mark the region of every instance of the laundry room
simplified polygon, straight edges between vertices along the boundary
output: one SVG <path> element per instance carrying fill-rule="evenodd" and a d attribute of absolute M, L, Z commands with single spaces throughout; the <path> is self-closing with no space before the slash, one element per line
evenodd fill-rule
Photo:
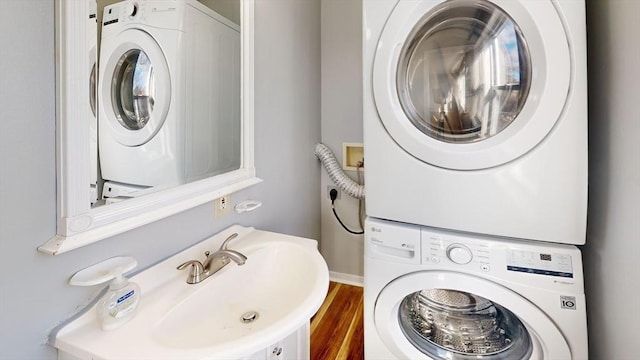
<path fill-rule="evenodd" d="M 137 318 L 146 319 L 153 293 L 145 292 L 147 275 L 161 270 L 190 290 L 200 285 L 185 283 L 196 263 L 181 271 L 162 265 L 182 253 L 200 261 L 219 248 L 229 265 L 201 286 L 262 264 L 248 253 L 247 265 L 226 251 L 252 249 L 251 238 L 272 241 L 265 233 L 315 240 L 330 278 L 325 305 L 314 302 L 318 321 L 337 303 L 362 313 L 329 331 L 352 330 L 368 347 L 368 358 L 447 358 L 440 350 L 459 345 L 458 353 L 477 351 L 511 354 L 501 358 L 543 359 L 546 353 L 564 359 L 635 359 L 638 316 L 633 299 L 640 295 L 636 264 L 640 261 L 640 144 L 633 137 L 640 129 L 635 97 L 640 91 L 639 1 L 377 0 L 279 0 L 199 1 L 190 14 L 234 52 L 226 68 L 217 72 L 203 69 L 218 55 L 206 37 L 191 36 L 184 22 L 170 18 L 183 0 L 101 1 L 78 8 L 75 0 L 4 0 L 0 2 L 0 39 L 8 50 L 0 60 L 0 141 L 3 170 L 0 185 L 1 302 L 7 313 L 0 324 L 0 359 L 56 359 L 60 355 L 54 345 L 56 331 L 94 305 L 106 285 L 76 286 L 69 283 L 73 275 L 113 257 L 134 257 L 138 266 L 131 273 L 143 289 Z M 479 350 L 449 334 L 439 338 L 429 316 L 444 308 L 450 315 L 471 304 L 478 323 L 485 321 L 497 342 Z M 312 359 L 361 358 L 366 345 L 355 351 L 341 349 L 349 335 L 329 332 L 313 340 L 322 327 L 310 321 Z M 302 267 L 317 264 L 300 254 L 268 265 L 255 279 L 290 283 L 313 292 L 312 281 L 295 282 Z M 447 29 L 437 16 L 416 17 L 408 6 L 436 7 L 442 16 L 480 19 L 476 22 L 452 22 L 454 28 L 493 42 L 467 53 L 469 40 L 452 31 L 456 46 L 443 50 Z M 183 322 L 212 314 L 186 312 L 182 318 L 166 315 L 148 323 L 181 324 L 165 331 L 190 328 Z M 106 28 L 131 36 L 105 46 L 118 56 L 110 60 L 97 39 L 111 36 L 97 25 L 112 21 Z M 151 2 L 171 5 L 153 10 L 160 20 L 134 35 L 130 20 L 142 15 L 152 23 Z M 252 295 L 230 276 L 216 296 Z M 407 115 L 406 125 L 421 131 L 415 136 L 383 118 L 399 112 Z M 61 4 L 80 13 L 62 29 L 56 24 Z M 415 37 L 423 40 L 388 49 L 376 40 Z M 208 117 L 215 112 L 220 122 L 185 125 L 170 119 Z M 197 343 L 197 338 L 163 337 L 171 350 Z M 288 342 L 269 340 L 268 358 L 279 358 Z M 242 313 L 244 323 L 269 321 L 267 313 Z M 116 85 L 104 81 L 107 69 L 125 80 Z M 532 126 L 517 121 L 520 115 L 546 119 Z M 406 64 L 406 73 L 383 72 L 391 64 Z M 335 295 L 348 292 L 361 296 L 356 304 Z M 434 33 L 401 23 L 402 15 Z M 229 86 L 223 89 L 210 85 L 225 75 Z M 110 125 L 100 121 L 107 109 L 115 114 Z M 384 105 L 381 94 L 404 94 Z M 414 325 L 431 326 L 434 341 Z M 503 63 L 508 71 L 479 71 Z M 106 21 L 100 11 L 112 7 L 116 12 Z M 96 91 L 86 97 L 92 71 Z M 294 330 L 280 322 L 283 337 Z M 517 137 L 524 130 L 536 133 L 531 137 Z M 507 104 L 498 116 L 496 104 Z M 293 289 L 281 294 L 295 298 Z"/>

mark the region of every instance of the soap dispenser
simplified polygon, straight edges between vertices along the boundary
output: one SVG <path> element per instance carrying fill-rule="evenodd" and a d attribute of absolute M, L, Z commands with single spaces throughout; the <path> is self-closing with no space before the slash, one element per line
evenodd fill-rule
<path fill-rule="evenodd" d="M 123 274 L 131 270 L 137 266 L 137 261 L 130 257 L 115 257 L 89 267 L 80 271 L 73 275 L 69 282 L 71 285 L 82 286 L 90 286 L 104 283 L 111 280 L 108 290 L 104 296 L 99 300 L 96 306 L 97 316 L 99 322 L 103 330 L 113 330 L 123 325 L 132 318 L 138 305 L 140 298 L 140 289 L 138 285 L 127 280 Z"/>

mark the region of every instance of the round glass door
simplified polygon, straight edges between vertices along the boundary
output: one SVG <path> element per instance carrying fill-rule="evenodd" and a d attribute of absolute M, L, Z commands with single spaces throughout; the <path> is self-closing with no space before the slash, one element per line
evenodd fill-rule
<path fill-rule="evenodd" d="M 90 99 L 89 99 L 91 111 L 94 118 L 95 118 L 96 114 L 96 110 L 97 88 L 97 78 L 96 67 L 96 63 L 94 60 L 92 67 L 91 66 L 90 78 L 90 82 L 89 86 L 90 88 L 89 93 Z"/>
<path fill-rule="evenodd" d="M 480 360 L 499 360 L 522 359 L 538 360 L 571 358 L 571 352 L 567 341 L 551 317 L 540 308 L 519 293 L 487 279 L 473 275 L 448 271 L 421 271 L 404 275 L 394 279 L 380 291 L 374 303 L 373 316 L 376 332 L 389 351 L 399 358 L 415 359 Z"/>
<path fill-rule="evenodd" d="M 117 62 L 112 79 L 111 89 L 112 107 L 118 121 L 122 126 L 129 130 L 139 130 L 145 127 L 149 121 L 154 108 L 156 92 L 154 78 L 154 68 L 152 63 L 147 55 L 143 50 L 137 49 L 133 49 L 124 53 Z"/>
<path fill-rule="evenodd" d="M 145 32 L 135 29 L 129 29 L 102 43 L 98 88 L 101 136 L 107 136 L 126 146 L 140 146 L 151 140 L 162 127 L 168 115 L 172 96 L 171 76 L 165 55 L 156 41 Z"/>
<path fill-rule="evenodd" d="M 401 330 L 409 341 L 419 350 L 433 359 L 528 359 L 532 351 L 531 339 L 522 322 L 511 312 L 498 304 L 477 295 L 465 292 L 445 289 L 427 289 L 412 293 L 404 298 L 399 306 L 398 319 Z"/>
<path fill-rule="evenodd" d="M 417 159 L 433 166 L 456 170 L 477 170 L 499 166 L 514 160 L 532 150 L 549 134 L 560 119 L 569 96 L 572 71 L 569 43 L 561 18 L 551 1 L 473 0 L 417 0 L 398 2 L 386 21 L 375 50 L 372 72 L 372 87 L 375 106 L 384 129 L 403 150 Z"/>
<path fill-rule="evenodd" d="M 478 141 L 494 136 L 512 123 L 517 117 L 527 98 L 531 83 L 531 57 L 524 37 L 519 27 L 506 12 L 491 2 L 483 0 L 455 0 L 444 2 L 432 9 L 419 21 L 410 34 L 400 54 L 396 81 L 399 99 L 403 110 L 412 124 L 429 137 L 452 143 L 466 143 Z"/>

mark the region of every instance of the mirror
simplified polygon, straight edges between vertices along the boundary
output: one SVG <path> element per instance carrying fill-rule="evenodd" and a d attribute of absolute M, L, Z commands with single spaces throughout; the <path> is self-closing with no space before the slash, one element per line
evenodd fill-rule
<path fill-rule="evenodd" d="M 58 212 L 57 235 L 38 249 L 46 253 L 59 254 L 163 218 L 258 183 L 253 162 L 253 0 L 184 0 L 162 3 L 143 0 L 118 2 L 111 0 L 56 0 L 56 39 L 58 54 L 56 66 L 57 100 L 57 176 Z"/>

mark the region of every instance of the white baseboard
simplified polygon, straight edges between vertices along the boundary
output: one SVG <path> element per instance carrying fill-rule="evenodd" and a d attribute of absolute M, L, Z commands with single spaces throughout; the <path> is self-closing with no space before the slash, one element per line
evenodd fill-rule
<path fill-rule="evenodd" d="M 363 287 L 364 282 L 364 278 L 362 276 L 358 276 L 349 274 L 342 273 L 331 271 L 329 271 L 330 282 L 332 281 L 355 286 Z"/>

